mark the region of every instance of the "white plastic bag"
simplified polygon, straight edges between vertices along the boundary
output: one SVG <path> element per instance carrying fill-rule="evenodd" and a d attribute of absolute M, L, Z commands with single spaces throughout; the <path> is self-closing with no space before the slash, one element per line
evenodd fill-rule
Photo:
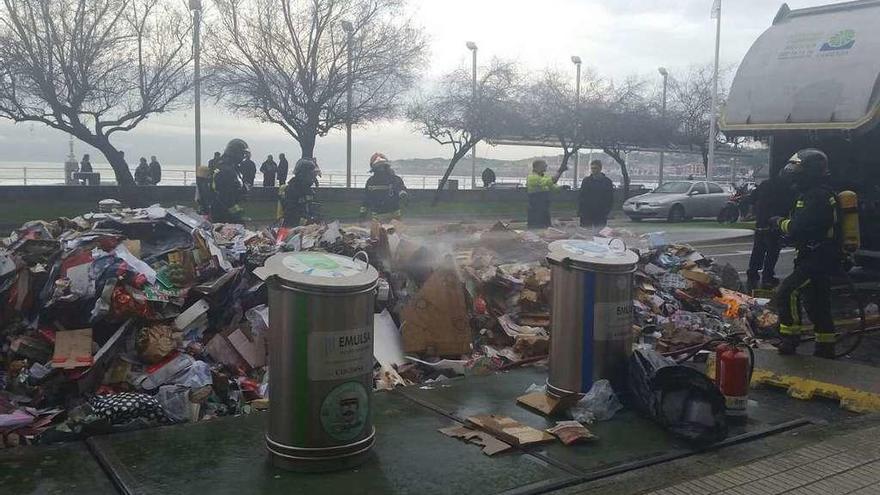
<path fill-rule="evenodd" d="M 609 381 L 604 379 L 594 382 L 589 392 L 570 409 L 570 413 L 573 419 L 582 423 L 591 424 L 596 421 L 605 421 L 611 419 L 618 410 L 622 409 L 622 405 L 617 398 Z"/>

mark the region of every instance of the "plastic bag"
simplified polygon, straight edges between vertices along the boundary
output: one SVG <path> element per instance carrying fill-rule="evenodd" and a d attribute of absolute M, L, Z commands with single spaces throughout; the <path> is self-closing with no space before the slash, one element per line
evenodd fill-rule
<path fill-rule="evenodd" d="M 176 385 L 164 385 L 160 387 L 156 398 L 164 411 L 168 418 L 176 422 L 184 422 L 188 420 L 190 413 L 190 402 L 188 398 L 189 388 Z"/>
<path fill-rule="evenodd" d="M 635 406 L 656 422 L 676 436 L 700 445 L 715 443 L 727 437 L 726 411 L 725 400 L 715 384 L 705 375 L 696 370 L 676 364 L 674 360 L 667 358 L 652 350 L 636 349 L 632 355 L 629 368 L 629 384 L 632 400 Z"/>
<path fill-rule="evenodd" d="M 546 391 L 546 384 L 539 385 L 533 383 L 527 388 L 525 392 L 526 394 L 530 394 L 536 392 L 545 393 Z"/>
<path fill-rule="evenodd" d="M 603 379 L 594 382 L 589 392 L 582 398 L 570 409 L 570 413 L 573 419 L 579 422 L 591 424 L 596 421 L 603 421 L 610 420 L 616 412 L 622 409 L 622 405 L 616 396 L 612 387 L 608 380 Z"/>

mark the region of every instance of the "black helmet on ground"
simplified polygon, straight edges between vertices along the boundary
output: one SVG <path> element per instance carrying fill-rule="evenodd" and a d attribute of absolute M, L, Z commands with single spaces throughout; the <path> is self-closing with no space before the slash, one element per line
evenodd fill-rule
<path fill-rule="evenodd" d="M 781 176 L 795 183 L 810 183 L 818 181 L 830 174 L 829 163 L 827 155 L 820 150 L 813 148 L 808 148 L 799 151 L 791 157 L 786 165 L 781 172 Z"/>
<path fill-rule="evenodd" d="M 223 164 L 236 165 L 245 159 L 245 153 L 249 151 L 248 145 L 243 139 L 236 138 L 229 141 L 223 154 Z"/>

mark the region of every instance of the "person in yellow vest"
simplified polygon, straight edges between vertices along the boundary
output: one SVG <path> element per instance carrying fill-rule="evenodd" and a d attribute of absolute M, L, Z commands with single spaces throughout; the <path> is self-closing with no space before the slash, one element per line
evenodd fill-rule
<path fill-rule="evenodd" d="M 535 160 L 532 165 L 532 171 L 528 176 L 527 181 L 528 203 L 527 221 L 529 229 L 548 228 L 551 224 L 551 216 L 550 212 L 551 200 L 551 193 L 559 188 L 557 184 L 561 176 L 567 169 L 564 165 L 559 168 L 555 175 L 551 176 L 547 175 L 548 164 L 543 160 Z"/>

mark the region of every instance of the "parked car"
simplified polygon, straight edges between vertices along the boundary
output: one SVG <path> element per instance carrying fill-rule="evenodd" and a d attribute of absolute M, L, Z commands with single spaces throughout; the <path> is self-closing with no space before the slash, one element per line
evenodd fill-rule
<path fill-rule="evenodd" d="M 634 221 L 640 221 L 646 218 L 657 218 L 666 219 L 671 222 L 679 222 L 689 218 L 702 217 L 717 218 L 721 210 L 728 203 L 729 195 L 718 183 L 701 181 L 673 181 L 664 184 L 649 193 L 630 198 L 624 202 L 623 211 Z"/>

